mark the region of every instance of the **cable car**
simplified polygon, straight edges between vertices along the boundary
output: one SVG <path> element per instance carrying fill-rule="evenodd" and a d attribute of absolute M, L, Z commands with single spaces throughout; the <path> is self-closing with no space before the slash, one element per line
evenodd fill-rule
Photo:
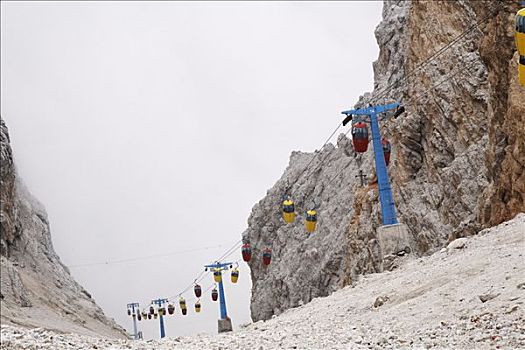
<path fill-rule="evenodd" d="M 182 309 L 186 308 L 186 304 L 185 299 L 181 296 L 180 295 L 179 302 L 180 308 Z"/>
<path fill-rule="evenodd" d="M 239 275 L 239 271 L 238 268 L 234 268 L 231 272 L 231 282 L 233 283 L 237 283 Z"/>
<path fill-rule="evenodd" d="M 317 213 L 316 211 L 312 209 L 313 210 L 308 210 L 306 214 L 305 226 L 307 231 L 310 232 L 314 232 L 316 228 L 317 220 Z"/>
<path fill-rule="evenodd" d="M 142 317 L 140 313 L 137 313 L 137 320 L 140 321 L 142 320 Z"/>
<path fill-rule="evenodd" d="M 200 301 L 197 301 L 195 304 L 195 311 L 196 313 L 200 313 L 201 309 L 201 306 Z"/>
<path fill-rule="evenodd" d="M 283 205 L 282 212 L 283 218 L 286 223 L 293 223 L 295 220 L 296 215 L 295 213 L 295 209 L 294 202 L 290 199 L 288 198 L 283 201 Z"/>
<path fill-rule="evenodd" d="M 389 141 L 385 138 L 383 138 L 382 141 L 382 145 L 384 156 L 386 166 L 390 165 L 389 164 L 391 152 L 391 145 Z"/>
<path fill-rule="evenodd" d="M 272 251 L 269 247 L 265 248 L 262 255 L 263 263 L 264 265 L 268 265 L 271 263 Z"/>
<path fill-rule="evenodd" d="M 369 138 L 368 128 L 366 123 L 362 122 L 357 122 L 352 125 L 352 141 L 355 152 L 361 153 L 366 152 L 368 148 Z"/>
<path fill-rule="evenodd" d="M 158 312 L 160 316 L 164 316 L 166 313 L 166 311 L 164 307 L 159 307 Z"/>
<path fill-rule="evenodd" d="M 150 314 L 154 314 L 155 311 L 153 306 L 150 306 L 149 308 L 149 312 Z"/>
<path fill-rule="evenodd" d="M 169 316 L 170 315 L 172 315 L 174 313 L 175 309 L 174 305 L 171 303 L 169 305 L 168 303 L 168 308 L 167 308 Z"/>
<path fill-rule="evenodd" d="M 519 10 L 516 16 L 516 22 L 515 39 L 516 45 L 519 55 L 518 74 L 519 72 L 519 82 L 521 86 L 525 86 L 525 8 L 521 8 L 523 9 Z"/>
<path fill-rule="evenodd" d="M 213 288 L 212 293 L 211 291 L 211 296 L 213 301 L 217 301 L 218 297 L 218 293 L 216 288 Z"/>
<path fill-rule="evenodd" d="M 153 314 L 154 319 L 157 319 L 158 318 L 158 314 L 156 313 Z"/>
<path fill-rule="evenodd" d="M 247 243 L 243 245 L 241 250 L 243 259 L 245 262 L 249 262 L 251 258 L 252 252 L 250 245 L 250 244 Z"/>
<path fill-rule="evenodd" d="M 187 308 L 185 307 L 181 309 L 181 311 L 183 315 L 187 315 Z"/>
<path fill-rule="evenodd" d="M 152 317 L 152 314 L 148 313 L 147 316 L 147 317 L 150 321 Z"/>
<path fill-rule="evenodd" d="M 146 319 L 148 315 L 148 313 L 144 311 L 142 313 L 142 318 Z"/>
<path fill-rule="evenodd" d="M 127 311 L 128 316 L 132 315 L 131 314 L 131 310 L 129 308 Z"/>
<path fill-rule="evenodd" d="M 197 298 L 201 297 L 202 291 L 201 286 L 198 284 L 197 283 L 194 287 L 194 291 L 195 295 Z"/>
<path fill-rule="evenodd" d="M 218 283 L 220 283 L 222 280 L 222 276 L 221 269 L 215 269 L 213 273 L 215 282 Z"/>

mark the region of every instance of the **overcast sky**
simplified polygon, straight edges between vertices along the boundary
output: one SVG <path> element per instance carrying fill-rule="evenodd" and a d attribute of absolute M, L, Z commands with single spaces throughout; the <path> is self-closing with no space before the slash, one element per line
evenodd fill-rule
<path fill-rule="evenodd" d="M 184 252 L 180 254 L 121 263 L 70 268 L 73 275 L 92 295 L 108 315 L 131 331 L 131 322 L 126 313 L 126 303 L 135 302 L 146 308 L 152 298 L 174 296 L 190 283 L 206 264 L 213 261 L 240 239 L 252 207 L 280 177 L 293 150 L 312 151 L 320 146 L 341 120 L 340 112 L 353 106 L 360 94 L 372 89 L 372 63 L 379 53 L 373 32 L 380 19 L 382 2 L 68 2 L 2 2 L 1 114 L 9 127 L 16 164 L 29 189 L 47 207 L 55 249 L 66 266 Z M 166 326 L 168 336 L 217 331 L 218 305 L 211 302 L 209 293 L 202 298 L 203 312 L 198 315 L 168 317 Z M 226 284 L 227 306 L 235 327 L 249 321 L 250 280 L 248 268 L 242 264 L 238 285 Z M 158 320 L 139 323 L 147 338 L 158 337 Z M 212 277 L 207 275 L 202 287 L 212 285 Z M 190 292 L 185 295 L 191 307 L 194 299 Z M 238 250 L 230 259 L 240 259 Z"/>

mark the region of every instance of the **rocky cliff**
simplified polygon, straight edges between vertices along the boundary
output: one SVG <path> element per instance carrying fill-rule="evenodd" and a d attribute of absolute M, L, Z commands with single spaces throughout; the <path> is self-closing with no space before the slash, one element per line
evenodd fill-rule
<path fill-rule="evenodd" d="M 375 33 L 380 49 L 378 60 L 374 64 L 375 83 L 373 92 L 364 94 L 355 105 L 401 101 L 407 110 L 400 118 L 382 121 L 382 132 L 392 142 L 393 150 L 389 171 L 400 222 L 407 224 L 416 246 L 416 254 L 429 254 L 455 238 L 472 234 L 487 226 L 498 224 L 525 210 L 525 90 L 517 84 L 517 59 L 513 40 L 514 16 L 518 9 L 517 1 L 395 1 L 385 0 L 382 19 Z M 336 146 L 329 144 L 314 153 L 293 152 L 284 174 L 253 209 L 243 239 L 255 248 L 251 263 L 252 291 L 251 313 L 254 321 L 265 319 L 352 283 L 359 274 L 377 272 L 380 268 L 376 229 L 381 223 L 372 152 L 356 155 L 349 139 L 340 134 Z M 314 199 L 319 208 L 318 230 L 312 234 L 305 233 L 303 216 L 293 224 L 284 224 L 280 214 L 282 195 L 291 194 L 296 203 L 297 212 L 303 215 Z M 267 267 L 260 263 L 262 249 L 268 246 L 273 248 L 273 263 Z M 361 188 L 358 176 L 360 169 L 368 178 L 368 183 Z"/>
<path fill-rule="evenodd" d="M 112 320 L 107 318 L 88 292 L 74 280 L 53 249 L 48 219 L 44 207 L 31 195 L 18 176 L 14 166 L 8 131 L 4 121 L 0 119 L 0 133 L 1 159 L 0 181 L 1 189 L 0 236 L 1 288 L 1 324 L 15 324 L 27 327 L 40 327 L 57 330 L 61 332 L 73 332 L 82 334 L 126 338 L 125 331 Z"/>

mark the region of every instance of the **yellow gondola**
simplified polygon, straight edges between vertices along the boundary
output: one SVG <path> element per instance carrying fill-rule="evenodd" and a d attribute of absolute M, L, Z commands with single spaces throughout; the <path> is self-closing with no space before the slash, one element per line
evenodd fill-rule
<path fill-rule="evenodd" d="M 213 273 L 215 282 L 218 283 L 220 283 L 222 280 L 222 274 L 220 269 L 215 269 Z"/>
<path fill-rule="evenodd" d="M 519 56 L 518 73 L 519 71 L 519 82 L 521 86 L 525 86 L 525 7 L 524 9 L 519 10 L 516 16 L 516 25 L 515 36 L 516 46 L 518 50 Z"/>
<path fill-rule="evenodd" d="M 312 209 L 307 211 L 305 223 L 306 230 L 309 232 L 314 232 L 316 228 L 317 220 L 317 213 L 316 211 Z"/>
<path fill-rule="evenodd" d="M 164 307 L 160 307 L 158 310 L 158 312 L 160 316 L 164 316 L 166 313 L 165 309 Z"/>
<path fill-rule="evenodd" d="M 231 275 L 231 282 L 233 283 L 237 283 L 239 275 L 239 271 L 238 268 L 234 268 L 233 270 L 232 268 Z"/>
<path fill-rule="evenodd" d="M 291 199 L 287 198 L 287 199 L 283 201 L 283 207 L 282 212 L 283 218 L 286 223 L 293 223 L 295 220 L 296 215 L 295 212 L 294 203 Z"/>
<path fill-rule="evenodd" d="M 195 304 L 195 311 L 196 313 L 200 313 L 201 309 L 201 306 L 200 301 L 197 301 Z"/>
<path fill-rule="evenodd" d="M 155 313 L 153 315 L 154 319 L 157 319 L 158 315 L 159 314 Z"/>
<path fill-rule="evenodd" d="M 181 295 L 179 299 L 179 304 L 181 309 L 185 309 L 186 308 L 186 304 L 185 300 Z"/>

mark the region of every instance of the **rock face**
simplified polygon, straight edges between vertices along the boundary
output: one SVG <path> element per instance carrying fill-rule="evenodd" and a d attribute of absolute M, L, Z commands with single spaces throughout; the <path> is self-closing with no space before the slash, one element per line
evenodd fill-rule
<path fill-rule="evenodd" d="M 0 120 L 1 169 L 0 174 L 1 196 L 0 226 L 1 300 L 1 324 L 15 324 L 28 327 L 42 327 L 59 331 L 122 338 L 126 337 L 125 331 L 112 320 L 108 319 L 92 298 L 90 294 L 75 281 L 54 251 L 52 244 L 48 219 L 44 208 L 29 192 L 16 173 L 7 128 L 3 120 Z"/>
<path fill-rule="evenodd" d="M 381 123 L 382 133 L 391 141 L 393 148 L 389 171 L 399 220 L 407 225 L 416 246 L 416 254 L 429 254 L 456 238 L 470 235 L 485 227 L 497 224 L 525 210 L 525 92 L 517 83 L 517 59 L 513 40 L 514 16 L 518 9 L 516 1 L 384 1 L 382 21 L 375 31 L 381 54 L 374 64 L 375 90 L 361 97 L 356 106 L 401 100 L 407 111 L 396 120 L 388 119 Z M 265 319 L 352 283 L 359 274 L 380 271 L 379 250 L 376 230 L 381 224 L 372 150 L 362 155 L 354 153 L 351 142 L 345 135 L 340 135 L 336 146 L 329 144 L 313 154 L 293 152 L 284 174 L 253 209 L 242 239 L 252 245 L 254 252 L 251 262 L 252 292 L 251 313 L 254 321 Z M 280 215 L 282 196 L 289 194 L 296 203 L 296 210 L 301 216 L 292 224 L 285 224 Z M 319 206 L 318 231 L 309 235 L 304 228 L 304 213 L 313 203 Z M 272 264 L 267 267 L 260 263 L 262 250 L 268 246 L 274 250 Z M 368 178 L 368 184 L 361 188 L 358 176 L 360 169 Z"/>

